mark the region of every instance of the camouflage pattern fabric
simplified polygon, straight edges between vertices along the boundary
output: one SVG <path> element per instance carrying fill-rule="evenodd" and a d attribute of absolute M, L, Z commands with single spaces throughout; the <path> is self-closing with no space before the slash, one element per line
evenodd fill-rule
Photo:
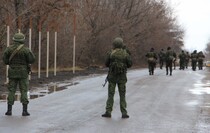
<path fill-rule="evenodd" d="M 149 52 L 145 55 L 147 58 L 149 73 L 149 75 L 153 75 L 154 74 L 154 70 L 156 65 L 157 56 L 155 52 Z"/>
<path fill-rule="evenodd" d="M 9 83 L 8 88 L 9 92 L 8 97 L 8 104 L 13 106 L 15 98 L 14 100 L 16 90 L 18 85 L 19 85 L 20 90 L 21 94 L 21 102 L 24 104 L 28 104 L 27 92 L 28 90 L 28 65 L 34 63 L 35 59 L 35 57 L 34 55 L 27 47 L 23 46 L 14 56 L 11 60 L 10 62 L 9 59 L 12 54 L 18 47 L 18 46 L 22 44 L 23 39 L 13 38 L 14 42 L 15 40 L 14 44 L 7 47 L 3 54 L 3 62 L 7 65 L 9 65 L 8 75 L 9 79 Z"/>
<path fill-rule="evenodd" d="M 114 97 L 116 85 L 118 86 L 118 90 L 120 95 L 120 106 L 121 112 L 124 116 L 125 115 L 127 114 L 126 105 L 126 98 L 125 100 L 126 89 L 127 75 L 126 77 L 127 69 L 128 67 L 129 69 L 132 65 L 132 61 L 130 56 L 126 50 L 122 48 L 123 44 L 123 42 L 121 38 L 116 38 L 113 43 L 114 49 L 109 52 L 106 59 L 105 65 L 108 67 L 109 67 L 108 77 L 107 77 L 109 85 L 108 86 L 108 98 L 106 104 L 106 112 L 110 114 L 111 114 L 114 101 Z"/>

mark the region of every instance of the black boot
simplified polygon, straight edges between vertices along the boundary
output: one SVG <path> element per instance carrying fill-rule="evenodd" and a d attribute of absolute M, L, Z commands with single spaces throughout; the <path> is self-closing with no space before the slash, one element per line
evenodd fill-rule
<path fill-rule="evenodd" d="M 107 112 L 106 112 L 101 116 L 104 117 L 111 118 L 111 114 Z"/>
<path fill-rule="evenodd" d="M 4 114 L 10 116 L 12 115 L 12 105 L 9 105 L 8 103 L 8 109 L 6 113 Z"/>
<path fill-rule="evenodd" d="M 125 114 L 124 115 L 123 113 L 122 118 L 129 118 L 129 115 Z"/>
<path fill-rule="evenodd" d="M 22 116 L 30 116 L 30 115 L 27 111 L 27 104 L 23 104 L 23 109 Z"/>

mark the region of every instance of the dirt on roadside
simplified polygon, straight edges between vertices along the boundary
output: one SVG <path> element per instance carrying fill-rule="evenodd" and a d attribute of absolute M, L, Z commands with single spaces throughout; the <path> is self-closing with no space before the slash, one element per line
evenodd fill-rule
<path fill-rule="evenodd" d="M 44 84 L 50 84 L 48 83 L 58 82 L 66 80 L 71 80 L 73 78 L 80 76 L 87 76 L 91 74 L 105 74 L 109 71 L 108 70 L 107 68 L 99 68 L 91 67 L 84 70 L 75 71 L 74 75 L 72 71 L 65 71 L 57 72 L 56 76 L 53 75 L 53 72 L 49 72 L 49 77 L 47 79 L 45 73 L 41 73 L 41 78 L 38 78 L 38 74 L 36 73 L 32 73 L 30 82 L 29 87 L 31 88 L 36 87 L 40 87 Z M 1 85 L 0 90 L 0 94 L 7 92 L 8 92 L 7 87 L 7 85 L 5 83 L 5 78 L 4 80 L 1 76 L 0 83 Z"/>

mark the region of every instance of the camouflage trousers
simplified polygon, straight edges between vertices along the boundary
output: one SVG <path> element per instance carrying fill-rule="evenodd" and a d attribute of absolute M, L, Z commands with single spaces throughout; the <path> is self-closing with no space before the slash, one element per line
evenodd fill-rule
<path fill-rule="evenodd" d="M 106 104 L 106 112 L 111 114 L 113 106 L 114 101 L 114 97 L 116 85 L 118 86 L 118 88 L 120 99 L 120 107 L 121 113 L 124 114 L 122 115 L 127 114 L 127 110 L 126 109 L 127 105 L 125 96 L 126 92 L 126 88 L 125 83 L 121 83 L 109 82 L 108 89 L 108 98 Z"/>
<path fill-rule="evenodd" d="M 17 78 L 19 79 L 14 78 L 16 79 L 11 78 L 13 79 L 10 78 L 9 80 L 9 84 L 8 87 L 9 93 L 7 99 L 7 101 L 9 105 L 13 105 L 15 100 L 15 93 L 18 85 L 20 90 L 21 96 L 20 101 L 22 102 L 20 103 L 27 104 L 29 103 L 27 95 L 28 90 L 29 82 L 27 78 L 21 79 Z"/>

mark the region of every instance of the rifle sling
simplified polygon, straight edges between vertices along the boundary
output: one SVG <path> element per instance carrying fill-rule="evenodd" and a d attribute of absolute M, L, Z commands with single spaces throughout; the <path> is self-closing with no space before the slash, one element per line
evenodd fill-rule
<path fill-rule="evenodd" d="M 12 59 L 18 52 L 24 45 L 23 43 L 22 45 L 18 46 L 11 55 L 9 59 L 9 63 Z"/>

